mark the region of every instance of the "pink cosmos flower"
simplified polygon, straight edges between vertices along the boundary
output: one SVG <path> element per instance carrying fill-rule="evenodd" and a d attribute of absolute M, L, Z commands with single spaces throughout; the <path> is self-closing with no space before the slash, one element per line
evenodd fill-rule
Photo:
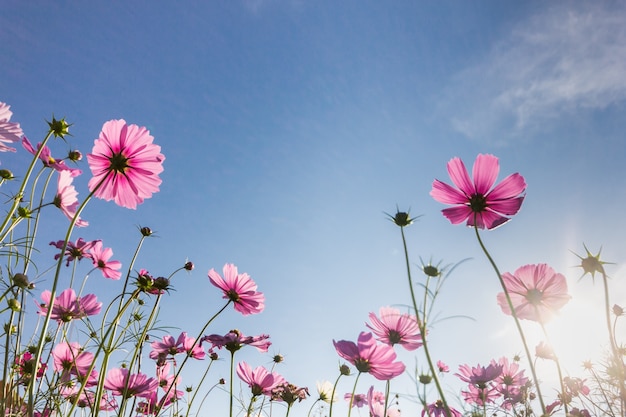
<path fill-rule="evenodd" d="M 85 378 L 94 360 L 94 355 L 90 352 L 84 351 L 82 347 L 76 342 L 69 343 L 63 342 L 56 345 L 52 351 L 54 366 L 54 370 L 61 373 L 61 381 L 65 383 L 69 381 L 71 376 L 73 375 L 81 379 Z M 89 375 L 87 385 L 92 386 L 96 384 L 98 373 L 94 369 Z"/>
<path fill-rule="evenodd" d="M 169 335 L 163 337 L 162 341 L 156 341 L 151 344 L 152 350 L 149 355 L 150 358 L 161 362 L 165 360 L 168 356 L 172 357 L 181 353 L 186 353 L 193 358 L 198 359 L 203 359 L 205 355 L 200 343 L 193 347 L 196 338 L 188 337 L 186 332 L 182 332 L 177 339 Z"/>
<path fill-rule="evenodd" d="M 106 389 L 111 391 L 113 395 L 121 396 L 125 398 L 136 397 L 148 398 L 152 392 L 157 390 L 158 382 L 155 378 L 148 377 L 143 373 L 129 374 L 128 368 L 113 368 L 108 371 L 104 384 Z"/>
<path fill-rule="evenodd" d="M 86 242 L 83 238 L 78 238 L 77 243 L 68 242 L 64 255 L 67 256 L 66 261 L 66 266 L 69 266 L 70 262 L 74 260 L 80 260 L 84 258 L 93 259 L 92 255 L 88 251 L 93 248 L 93 247 L 98 240 Z M 65 241 L 64 240 L 60 240 L 55 242 L 50 242 L 50 245 L 54 246 L 58 249 L 63 249 Z M 54 259 L 57 260 L 63 255 L 61 253 L 55 255 Z"/>
<path fill-rule="evenodd" d="M 29 352 L 27 351 L 22 354 L 17 356 L 15 359 L 15 363 L 17 367 L 17 371 L 19 376 L 18 382 L 21 384 L 27 385 L 32 377 L 32 374 L 35 368 L 35 357 Z M 45 373 L 47 366 L 44 362 L 40 361 L 37 371 L 36 377 L 41 378 Z"/>
<path fill-rule="evenodd" d="M 361 332 L 356 345 L 354 342 L 342 340 L 337 342 L 333 340 L 334 345 L 336 350 L 339 355 L 354 365 L 359 372 L 366 372 L 371 374 L 377 379 L 386 381 L 394 378 L 403 373 L 405 369 L 405 365 L 400 361 L 394 362 L 396 358 L 396 354 L 391 346 L 382 344 L 377 344 L 373 337 L 372 333 Z"/>
<path fill-rule="evenodd" d="M 61 396 L 72 403 L 76 402 L 76 405 L 80 408 L 87 408 L 94 409 L 94 405 L 96 400 L 96 393 L 92 390 L 83 389 L 79 396 L 80 384 L 65 384 L 59 386 L 59 392 Z M 116 410 L 118 406 L 114 398 L 110 397 L 108 393 L 104 392 L 100 402 L 99 410 L 106 411 L 111 411 Z"/>
<path fill-rule="evenodd" d="M 240 379 L 249 385 L 252 391 L 252 396 L 258 396 L 262 394 L 269 396 L 272 396 L 272 390 L 281 384 L 285 382 L 284 378 L 276 373 L 271 373 L 266 369 L 264 367 L 260 366 L 252 370 L 250 366 L 245 362 L 240 362 L 237 366 L 236 372 Z"/>
<path fill-rule="evenodd" d="M 99 314 L 103 303 L 98 302 L 95 294 L 89 294 L 82 297 L 77 297 L 75 291 L 70 288 L 63 291 L 54 301 L 50 318 L 57 321 L 58 323 L 65 322 L 69 322 L 74 319 L 80 319 L 84 317 Z M 46 315 L 50 304 L 51 291 L 45 290 L 41 295 L 42 302 L 38 304 L 39 310 L 37 314 Z"/>
<path fill-rule="evenodd" d="M 422 345 L 422 341 L 419 326 L 415 316 L 407 313 L 403 314 L 397 309 L 389 307 L 381 307 L 379 311 L 380 319 L 373 313 L 369 313 L 371 324 L 366 323 L 366 325 L 377 337 L 378 341 L 382 342 L 391 346 L 399 344 L 409 351 L 415 350 Z"/>
<path fill-rule="evenodd" d="M 466 364 L 459 366 L 459 373 L 454 373 L 463 381 L 478 386 L 482 386 L 495 379 L 501 375 L 502 373 L 503 366 L 492 360 L 490 364 L 486 367 L 478 365 L 475 367 L 471 367 Z"/>
<path fill-rule="evenodd" d="M 526 185 L 524 178 L 517 173 L 511 174 L 494 187 L 499 171 L 499 165 L 498 158 L 492 155 L 479 154 L 473 166 L 472 181 L 464 164 L 459 158 L 454 158 L 447 163 L 447 170 L 456 188 L 435 179 L 430 194 L 435 200 L 441 203 L 455 205 L 455 207 L 447 208 L 441 211 L 452 224 L 458 224 L 466 221 L 468 226 L 475 226 L 482 229 L 492 229 L 508 221 L 507 216 L 515 215 L 519 210 L 524 198 L 521 194 L 525 191 Z"/>
<path fill-rule="evenodd" d="M 58 184 L 57 193 L 54 198 L 53 203 L 57 208 L 59 208 L 68 219 L 72 220 L 76 212 L 78 205 L 77 192 L 72 184 L 72 177 L 70 171 L 64 170 L 66 171 L 60 171 L 58 175 Z M 83 227 L 88 226 L 88 222 L 79 218 L 78 217 L 75 224 L 78 227 Z"/>
<path fill-rule="evenodd" d="M 14 152 L 17 150 L 6 145 L 6 143 L 11 143 L 18 142 L 23 135 L 23 132 L 19 123 L 9 122 L 10 119 L 13 113 L 9 110 L 10 106 L 0 101 L 0 152 Z"/>
<path fill-rule="evenodd" d="M 202 337 L 202 341 L 208 341 L 212 343 L 211 349 L 217 348 L 218 349 L 224 348 L 231 352 L 235 352 L 245 345 L 249 345 L 257 348 L 261 352 L 266 353 L 271 343 L 267 340 L 271 336 L 263 334 L 258 336 L 244 336 L 239 330 L 235 329 L 223 336 L 215 334 Z"/>
<path fill-rule="evenodd" d="M 400 417 L 400 411 L 396 408 L 388 408 L 385 411 L 385 396 L 383 392 L 374 391 L 374 387 L 372 386 L 368 389 L 367 397 L 370 417 Z"/>
<path fill-rule="evenodd" d="M 259 313 L 264 310 L 264 302 L 265 298 L 263 293 L 257 291 L 257 286 L 247 273 L 238 274 L 238 270 L 236 266 L 232 264 L 225 264 L 223 268 L 224 279 L 213 269 L 208 272 L 208 276 L 212 284 L 222 290 L 225 295 L 221 298 L 228 299 L 234 303 L 234 308 L 243 315 L 247 315 Z"/>
<path fill-rule="evenodd" d="M 51 156 L 51 152 L 48 146 L 44 146 L 41 150 L 39 155 L 39 159 L 43 162 L 44 166 L 48 167 L 60 172 L 64 171 L 68 171 L 72 177 L 78 177 L 82 172 L 80 169 L 72 168 L 66 165 L 63 160 L 58 160 Z M 36 155 L 38 151 L 41 147 L 41 143 L 37 143 L 37 149 L 34 148 L 26 136 L 22 137 L 22 145 L 30 154 Z"/>
<path fill-rule="evenodd" d="M 103 248 L 102 241 L 96 241 L 89 251 L 95 266 L 100 269 L 104 277 L 107 278 L 117 280 L 122 276 L 120 270 L 122 265 L 120 261 L 108 261 L 113 254 L 112 248 Z"/>
<path fill-rule="evenodd" d="M 549 320 L 555 313 L 569 301 L 571 297 L 568 293 L 567 282 L 563 275 L 555 272 L 548 264 L 538 264 L 536 265 L 526 265 L 519 268 L 512 274 L 504 273 L 502 277 L 518 318 L 542 322 Z M 497 297 L 498 303 L 505 314 L 512 314 L 504 293 L 499 293 Z"/>
<path fill-rule="evenodd" d="M 368 404 L 368 402 L 367 398 L 365 394 L 355 394 L 353 397 L 351 393 L 347 393 L 344 395 L 344 399 L 349 402 L 352 401 L 352 407 L 356 407 L 360 408 Z"/>
<path fill-rule="evenodd" d="M 440 373 L 445 373 L 449 372 L 449 366 L 442 361 L 440 360 L 438 361 L 437 362 L 437 367 Z"/>
<path fill-rule="evenodd" d="M 520 394 L 523 386 L 528 382 L 528 378 L 524 376 L 524 370 L 520 370 L 520 365 L 516 362 L 509 362 L 508 358 L 502 357 L 498 362 L 502 367 L 502 373 L 494 380 L 498 387 L 498 391 L 503 395 L 507 404 L 515 403 L 520 398 Z"/>
<path fill-rule="evenodd" d="M 297 401 L 300 402 L 305 399 L 310 395 L 307 387 L 299 387 L 293 384 L 289 383 L 285 381 L 272 389 L 271 397 L 273 401 L 283 402 L 287 403 L 288 407 Z"/>
<path fill-rule="evenodd" d="M 429 416 L 430 417 L 449 417 L 446 411 L 443 402 L 440 400 L 438 400 L 434 403 L 432 403 L 427 406 L 427 409 L 423 409 L 421 413 L 421 417 Z M 462 417 L 462 413 L 457 410 L 453 408 L 449 407 L 450 417 Z"/>
<path fill-rule="evenodd" d="M 86 156 L 93 176 L 88 185 L 90 191 L 96 190 L 94 196 L 108 201 L 113 200 L 120 206 L 133 209 L 154 193 L 158 192 L 161 181 L 159 175 L 163 170 L 163 162 L 165 158 L 160 152 L 161 148 L 153 143 L 153 138 L 147 129 L 133 124 L 127 125 L 125 121 L 121 119 L 106 122 L 103 126 L 99 138 L 94 141 L 94 146 L 91 153 Z"/>
<path fill-rule="evenodd" d="M 537 357 L 543 359 L 552 360 L 556 360 L 556 355 L 553 350 L 551 346 L 546 343 L 542 341 L 536 346 L 535 351 L 536 358 Z"/>

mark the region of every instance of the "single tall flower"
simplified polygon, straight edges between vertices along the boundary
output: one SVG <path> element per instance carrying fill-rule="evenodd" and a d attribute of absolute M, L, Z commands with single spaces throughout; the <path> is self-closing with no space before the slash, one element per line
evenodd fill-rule
<path fill-rule="evenodd" d="M 565 277 L 555 271 L 546 264 L 526 265 L 519 268 L 512 274 L 508 273 L 501 274 L 518 318 L 542 322 L 549 320 L 554 314 L 570 300 L 571 296 L 567 293 L 568 289 Z M 498 303 L 505 314 L 512 314 L 504 293 L 499 293 L 497 297 Z"/>
<path fill-rule="evenodd" d="M 158 192 L 161 181 L 159 175 L 163 170 L 162 164 L 165 158 L 160 152 L 161 148 L 153 143 L 153 137 L 146 128 L 135 125 L 127 125 L 125 121 L 121 119 L 106 122 L 103 126 L 99 138 L 94 141 L 94 146 L 91 153 L 86 156 L 93 176 L 88 185 L 90 191 L 95 191 L 95 196 L 108 201 L 113 200 L 120 206 L 133 209 L 147 198 L 151 197 L 153 193 Z"/>
<path fill-rule="evenodd" d="M 223 268 L 224 279 L 213 269 L 208 272 L 208 276 L 212 284 L 222 290 L 225 295 L 221 298 L 228 299 L 234 303 L 234 308 L 242 314 L 247 315 L 259 313 L 263 311 L 265 298 L 263 293 L 257 291 L 257 286 L 247 273 L 238 274 L 238 270 L 236 266 L 232 264 L 225 264 Z"/>
<path fill-rule="evenodd" d="M 384 381 L 392 379 L 403 373 L 405 369 L 405 365 L 401 361 L 394 362 L 396 359 L 396 354 L 391 346 L 382 344 L 378 344 L 371 333 L 361 332 L 356 345 L 354 342 L 342 340 L 337 342 L 333 341 L 336 350 L 339 355 L 354 365 L 359 372 L 366 372 L 371 374 L 376 378 Z"/>
<path fill-rule="evenodd" d="M 398 309 L 387 307 L 381 307 L 379 311 L 380 318 L 373 313 L 369 313 L 371 324 L 366 323 L 366 325 L 377 337 L 379 341 L 392 346 L 396 344 L 400 345 L 409 351 L 415 350 L 422 345 L 422 340 L 418 323 L 415 316 L 407 313 L 402 314 Z"/>
<path fill-rule="evenodd" d="M 23 135 L 23 132 L 19 123 L 9 122 L 12 115 L 10 108 L 6 103 L 0 102 L 0 152 L 15 152 L 16 149 L 8 146 L 4 143 L 11 143 L 18 142 Z"/>
<path fill-rule="evenodd" d="M 78 193 L 72 183 L 73 179 L 70 172 L 66 170 L 58 172 L 58 184 L 57 193 L 54 198 L 53 204 L 62 211 L 65 216 L 70 220 L 72 220 L 77 211 L 78 201 L 77 197 Z M 74 224 L 78 227 L 83 227 L 88 226 L 88 222 L 79 217 Z"/>
<path fill-rule="evenodd" d="M 525 179 L 518 173 L 511 174 L 494 187 L 495 182 L 499 173 L 499 165 L 498 158 L 492 155 L 479 154 L 475 161 L 472 174 L 473 180 L 469 176 L 467 169 L 460 158 L 454 158 L 448 162 L 447 169 L 455 188 L 436 179 L 433 183 L 433 187 L 430 195 L 437 201 L 444 204 L 451 204 L 456 206 L 454 207 L 443 209 L 441 213 L 453 224 L 458 224 L 467 220 L 467 225 L 485 229 L 492 229 L 508 221 L 508 217 L 516 214 L 519 210 L 524 199 L 523 193 L 526 187 Z"/>

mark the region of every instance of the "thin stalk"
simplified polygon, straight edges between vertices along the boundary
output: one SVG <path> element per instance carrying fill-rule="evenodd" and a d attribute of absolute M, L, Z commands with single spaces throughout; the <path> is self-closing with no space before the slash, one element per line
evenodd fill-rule
<path fill-rule="evenodd" d="M 422 347 L 430 370 L 438 392 L 446 413 L 448 417 L 452 417 L 450 409 L 445 398 L 445 396 L 430 354 L 426 338 L 426 334 L 427 324 L 425 318 L 421 321 L 413 286 L 410 264 L 407 245 L 404 230 L 404 226 L 400 226 L 405 258 L 409 286 L 411 298 L 417 321 L 419 325 L 420 333 L 422 340 Z"/>
<path fill-rule="evenodd" d="M 350 417 L 353 405 L 354 397 L 355 394 L 358 381 L 361 374 L 361 372 L 360 371 L 357 375 L 352 391 L 349 403 L 349 407 L 348 416 L 346 417 Z"/>
<path fill-rule="evenodd" d="M 336 389 L 340 379 L 343 375 L 343 373 L 340 373 L 335 382 L 333 386 L 333 389 L 331 395 L 329 411 L 329 416 L 327 417 L 332 417 L 333 406 L 335 397 Z"/>
<path fill-rule="evenodd" d="M 538 378 L 532 360 L 532 358 L 525 335 L 523 331 L 508 291 L 501 274 L 495 262 L 486 248 L 480 236 L 480 234 L 476 225 L 476 221 L 474 221 L 474 228 L 477 239 L 481 248 L 489 261 L 497 276 L 506 299 L 510 311 L 521 339 L 530 367 L 531 372 L 537 393 L 537 396 L 539 400 L 543 415 L 546 415 L 546 409 L 540 389 Z"/>

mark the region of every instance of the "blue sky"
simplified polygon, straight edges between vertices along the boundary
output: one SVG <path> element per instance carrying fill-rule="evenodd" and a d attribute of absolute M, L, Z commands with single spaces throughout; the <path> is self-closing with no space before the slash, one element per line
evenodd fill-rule
<path fill-rule="evenodd" d="M 105 121 L 118 117 L 149 128 L 166 157 L 161 192 L 132 212 L 98 200 L 90 203 L 83 215 L 92 225 L 74 236 L 102 240 L 127 265 L 137 238 L 136 225 L 149 226 L 160 236 L 148 242 L 136 266 L 164 276 L 190 258 L 197 265 L 192 274 L 176 276 L 174 291 L 162 311 L 161 322 L 194 333 L 220 305 L 219 293 L 209 285 L 205 272 L 231 261 L 255 279 L 268 300 L 265 313 L 244 319 L 229 311 L 212 330 L 222 334 L 235 326 L 247 334 L 270 333 L 273 343 L 269 353 L 283 353 L 288 360 L 280 371 L 298 385 L 314 386 L 316 380 L 335 379 L 338 362 L 331 339 L 356 339 L 369 313 L 382 306 L 409 303 L 399 232 L 383 215 L 397 207 L 423 217 L 407 231 L 412 261 L 433 259 L 447 264 L 470 258 L 452 274 L 438 303 L 441 316 L 463 315 L 475 318 L 441 321 L 431 332 L 433 348 L 450 365 L 482 362 L 521 351 L 510 323 L 494 301 L 499 286 L 470 229 L 450 225 L 440 213 L 442 206 L 428 196 L 434 177 L 448 181 L 445 163 L 457 155 L 470 167 L 477 153 L 493 153 L 501 159 L 501 177 L 519 171 L 529 184 L 522 211 L 507 225 L 483 235 L 503 271 L 513 271 L 523 264 L 546 262 L 567 276 L 574 298 L 554 327 L 563 348 L 575 343 L 585 357 L 573 358 L 568 372 L 580 375 L 579 362 L 600 350 L 602 324 L 601 287 L 579 277 L 575 252 L 583 253 L 583 242 L 611 262 L 612 302 L 626 305 L 624 242 L 626 190 L 626 8 L 619 2 L 422 2 L 238 0 L 187 3 L 176 7 L 166 2 L 51 3 L 7 1 L 0 16 L 0 54 L 5 58 L 0 73 L 0 100 L 9 105 L 31 141 L 41 140 L 52 113 L 73 122 L 71 144 L 87 154 Z M 22 152 L 0 155 L 2 165 L 17 172 L 27 155 Z M 42 241 L 59 239 L 65 217 L 51 213 L 53 222 Z M 115 294 L 119 287 L 94 276 L 92 290 Z M 270 358 L 244 351 L 241 356 L 254 364 L 266 364 Z M 86 195 L 87 174 L 77 180 L 81 197 Z M 392 388 L 404 394 L 412 389 L 401 381 Z M 362 380 L 360 387 L 364 392 L 374 380 Z M 64 153 L 68 146 L 59 142 L 54 149 Z M 412 369 L 414 355 L 402 355 Z M 443 381 L 455 389 L 453 375 Z"/>

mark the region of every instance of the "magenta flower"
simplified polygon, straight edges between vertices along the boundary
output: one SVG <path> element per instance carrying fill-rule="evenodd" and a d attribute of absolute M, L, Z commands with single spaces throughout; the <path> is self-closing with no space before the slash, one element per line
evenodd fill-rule
<path fill-rule="evenodd" d="M 22 354 L 17 356 L 15 359 L 15 363 L 19 377 L 19 383 L 26 385 L 28 384 L 30 380 L 35 369 L 35 357 L 29 352 L 27 351 Z M 44 375 L 48 365 L 40 360 L 37 370 L 36 378 L 40 378 Z"/>
<path fill-rule="evenodd" d="M 486 367 L 478 365 L 475 367 L 471 367 L 466 364 L 459 366 L 460 373 L 455 373 L 462 381 L 479 386 L 483 386 L 497 378 L 502 374 L 503 366 L 492 360 L 490 364 Z"/>
<path fill-rule="evenodd" d="M 89 251 L 94 246 L 97 241 L 91 241 L 87 242 L 82 238 L 78 238 L 77 243 L 68 242 L 64 255 L 67 256 L 66 261 L 66 266 L 69 266 L 70 262 L 74 260 L 80 260 L 84 258 L 93 259 L 93 258 Z M 65 241 L 61 240 L 54 242 L 50 242 L 50 245 L 54 246 L 58 249 L 62 249 L 65 245 Z M 54 259 L 57 260 L 63 255 L 61 253 L 55 255 Z"/>
<path fill-rule="evenodd" d="M 352 407 L 355 407 L 360 408 L 368 404 L 367 398 L 365 394 L 355 394 L 353 397 L 351 393 L 347 393 L 344 395 L 344 399 L 349 402 L 351 401 L 352 403 Z"/>
<path fill-rule="evenodd" d="M 234 353 L 246 345 L 249 345 L 257 348 L 261 352 L 266 353 L 271 343 L 267 340 L 271 336 L 263 334 L 258 336 L 244 336 L 240 331 L 235 329 L 223 336 L 215 334 L 202 337 L 202 341 L 208 341 L 212 343 L 211 349 L 220 349 L 224 347 L 230 352 Z"/>
<path fill-rule="evenodd" d="M 398 309 L 387 307 L 381 307 L 379 311 L 380 319 L 373 313 L 369 313 L 371 324 L 366 323 L 366 326 L 377 336 L 377 340 L 391 346 L 399 344 L 409 351 L 415 350 L 422 345 L 422 341 L 419 326 L 415 316 L 407 313 L 402 314 Z"/>
<path fill-rule="evenodd" d="M 95 196 L 108 201 L 113 200 L 120 206 L 133 209 L 154 193 L 158 192 L 161 181 L 159 175 L 163 170 L 163 162 L 165 158 L 160 152 L 161 148 L 153 143 L 153 138 L 145 127 L 140 127 L 136 125 L 127 125 L 124 120 L 110 120 L 103 125 L 99 138 L 94 141 L 94 146 L 91 153 L 86 156 L 93 176 L 88 185 L 90 191 L 95 191 Z"/>
<path fill-rule="evenodd" d="M 23 135 L 23 132 L 19 124 L 20 123 L 9 122 L 12 115 L 10 108 L 6 103 L 0 102 L 0 152 L 14 152 L 17 150 L 6 145 L 6 143 L 13 143 L 18 142 Z"/>
<path fill-rule="evenodd" d="M 223 268 L 224 279 L 213 269 L 208 272 L 208 276 L 212 284 L 222 290 L 224 294 L 222 298 L 227 299 L 233 302 L 235 310 L 244 315 L 256 314 L 264 311 L 264 302 L 265 298 L 263 293 L 257 291 L 257 286 L 247 273 L 238 274 L 237 266 L 231 264 L 225 264 Z"/>
<path fill-rule="evenodd" d="M 256 397 L 262 394 L 269 396 L 272 396 L 272 390 L 285 381 L 283 377 L 275 373 L 271 373 L 266 369 L 264 367 L 260 366 L 252 370 L 250 366 L 245 362 L 240 362 L 237 366 L 236 372 L 240 379 L 249 385 L 252 391 L 252 395 Z"/>
<path fill-rule="evenodd" d="M 432 403 L 427 406 L 427 409 L 423 409 L 421 413 L 421 417 L 430 416 L 428 417 L 462 417 L 462 413 L 457 410 L 453 408 L 449 407 L 450 416 L 447 413 L 443 403 L 441 400 L 438 400 L 434 403 Z"/>
<path fill-rule="evenodd" d="M 70 288 L 63 291 L 54 301 L 50 318 L 57 321 L 58 323 L 65 322 L 69 322 L 74 319 L 80 319 L 84 317 L 99 314 L 103 303 L 98 302 L 95 294 L 89 294 L 82 297 L 77 297 L 75 291 Z M 51 292 L 47 290 L 41 294 L 42 303 L 38 304 L 39 310 L 38 314 L 47 315 Z"/>
<path fill-rule="evenodd" d="M 51 152 L 48 146 L 44 146 L 41 150 L 39 155 L 39 159 L 43 162 L 44 166 L 51 168 L 59 172 L 68 171 L 72 177 L 77 177 L 83 172 L 79 169 L 71 168 L 65 164 L 63 160 L 58 160 L 51 156 Z M 26 136 L 22 137 L 22 145 L 30 154 L 36 155 L 38 151 L 41 147 L 41 143 L 37 143 L 37 149 L 34 148 Z"/>
<path fill-rule="evenodd" d="M 77 192 L 72 184 L 72 177 L 69 171 L 59 171 L 57 193 L 54 198 L 53 203 L 57 208 L 59 208 L 68 219 L 72 220 L 76 212 L 78 205 Z M 79 218 L 78 217 L 75 224 L 78 227 L 83 227 L 88 226 L 88 222 Z"/>
<path fill-rule="evenodd" d="M 494 187 L 499 171 L 499 165 L 498 158 L 492 155 L 479 154 L 473 166 L 472 181 L 464 164 L 459 158 L 454 158 L 447 163 L 447 170 L 456 188 L 435 179 L 430 194 L 435 200 L 441 203 L 456 205 L 441 211 L 448 220 L 453 224 L 458 224 L 467 220 L 467 225 L 482 228 L 492 229 L 510 220 L 506 216 L 515 215 L 519 210 L 524 198 L 521 194 L 525 191 L 526 185 L 524 178 L 517 173 L 511 174 Z"/>
<path fill-rule="evenodd" d="M 390 380 L 403 373 L 405 369 L 405 365 L 401 361 L 394 362 L 396 358 L 396 354 L 391 346 L 382 344 L 377 344 L 373 337 L 372 333 L 361 332 L 356 345 L 354 342 L 342 340 L 337 342 L 333 341 L 336 350 L 339 355 L 354 365 L 359 372 L 366 372 L 380 380 Z"/>
<path fill-rule="evenodd" d="M 113 395 L 121 396 L 124 398 L 137 397 L 148 398 L 158 387 L 158 381 L 154 378 L 148 377 L 144 374 L 140 373 L 134 374 L 129 374 L 129 370 L 126 368 L 114 368 L 108 371 L 104 384 L 106 389 L 111 391 Z"/>
<path fill-rule="evenodd" d="M 109 261 L 109 260 L 113 254 L 112 248 L 103 248 L 102 242 L 98 240 L 94 244 L 89 251 L 95 266 L 100 269 L 104 277 L 107 278 L 116 280 L 120 279 L 121 275 L 120 269 L 122 264 L 118 261 Z"/>
<path fill-rule="evenodd" d="M 438 361 L 437 362 L 437 367 L 440 373 L 445 373 L 449 372 L 449 366 L 442 361 L 440 360 Z"/>
<path fill-rule="evenodd" d="M 177 339 L 169 335 L 163 337 L 162 341 L 156 341 L 151 344 L 152 350 L 149 355 L 150 358 L 161 362 L 165 360 L 168 356 L 173 357 L 178 354 L 182 353 L 186 353 L 193 358 L 198 359 L 203 359 L 205 355 L 200 343 L 194 346 L 195 338 L 188 337 L 186 332 L 182 332 Z"/>
<path fill-rule="evenodd" d="M 563 275 L 555 272 L 548 264 L 538 264 L 536 265 L 526 265 L 519 268 L 512 274 L 508 273 L 502 274 L 502 278 L 518 318 L 541 322 L 547 321 L 572 298 L 568 294 L 567 282 Z M 498 303 L 505 314 L 512 314 L 504 293 L 499 293 L 497 297 Z"/>
<path fill-rule="evenodd" d="M 82 380 L 86 377 L 94 360 L 94 355 L 84 350 L 78 343 L 74 342 L 70 343 L 63 342 L 56 345 L 52 351 L 54 366 L 54 370 L 61 373 L 61 382 L 68 382 L 73 374 Z M 98 373 L 94 369 L 89 375 L 87 385 L 92 386 L 96 384 Z"/>

